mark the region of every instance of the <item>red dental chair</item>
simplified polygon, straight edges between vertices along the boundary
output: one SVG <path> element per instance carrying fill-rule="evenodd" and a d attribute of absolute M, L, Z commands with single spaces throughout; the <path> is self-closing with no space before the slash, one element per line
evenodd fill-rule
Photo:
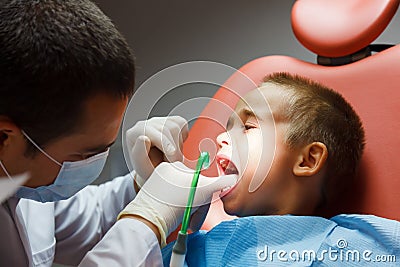
<path fill-rule="evenodd" d="M 400 221 L 400 121 L 399 117 L 400 109 L 400 45 L 370 45 L 384 30 L 397 10 L 400 0 L 333 0 L 329 1 L 315 0 L 298 0 L 292 8 L 292 28 L 298 40 L 308 49 L 318 55 L 318 63 L 311 63 L 285 56 L 267 56 L 252 61 L 244 65 L 238 72 L 231 76 L 213 97 L 233 109 L 239 97 L 259 85 L 265 76 L 274 72 L 288 72 L 311 78 L 340 92 L 353 106 L 362 119 L 366 135 L 366 145 L 356 182 L 335 206 L 327 212 L 331 215 L 347 213 L 371 214 Z M 208 138 L 216 141 L 216 136 L 224 130 L 219 121 L 224 125 L 231 112 L 216 101 L 212 101 L 206 107 L 191 129 L 189 136 L 184 145 L 184 155 L 190 159 L 196 159 L 199 153 L 198 148 L 201 141 Z M 212 206 L 203 228 L 210 229 L 221 221 L 229 218 L 224 212 L 220 202 L 214 202 Z M 216 176 L 215 164 L 204 174 Z M 216 113 L 219 117 L 215 121 L 204 118 L 215 117 Z M 245 79 L 243 73 L 251 80 Z"/>

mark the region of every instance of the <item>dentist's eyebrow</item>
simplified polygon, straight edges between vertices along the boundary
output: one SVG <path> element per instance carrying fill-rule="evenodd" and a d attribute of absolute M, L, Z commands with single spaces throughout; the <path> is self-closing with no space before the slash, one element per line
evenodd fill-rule
<path fill-rule="evenodd" d="M 84 153 L 97 152 L 102 152 L 109 148 L 110 147 L 114 144 L 116 140 L 114 140 L 114 141 L 107 145 L 101 145 L 99 146 L 86 149 L 85 149 Z"/>

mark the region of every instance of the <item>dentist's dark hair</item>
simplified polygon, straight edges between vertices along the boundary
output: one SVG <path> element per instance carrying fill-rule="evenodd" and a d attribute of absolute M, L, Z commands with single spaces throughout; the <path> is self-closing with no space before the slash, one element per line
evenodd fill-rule
<path fill-rule="evenodd" d="M 126 41 L 113 24 L 111 20 L 92 2 L 85 0 L 0 0 L 0 115 L 8 117 L 19 127 L 27 132 L 40 146 L 45 146 L 49 142 L 63 136 L 71 134 L 79 127 L 84 105 L 88 99 L 100 93 L 104 93 L 119 99 L 130 97 L 133 93 L 134 81 L 134 62 L 133 55 Z"/>

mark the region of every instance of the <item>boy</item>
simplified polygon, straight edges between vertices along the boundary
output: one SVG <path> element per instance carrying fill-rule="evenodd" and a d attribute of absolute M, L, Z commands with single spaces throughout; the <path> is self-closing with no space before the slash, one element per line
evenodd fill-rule
<path fill-rule="evenodd" d="M 381 252 L 399 254 L 400 248 L 393 248 L 400 238 L 396 233 L 400 228 L 399 222 L 369 216 L 349 215 L 339 215 L 329 220 L 309 215 L 318 215 L 325 206 L 335 200 L 349 180 L 353 178 L 364 148 L 364 133 L 360 119 L 350 105 L 337 93 L 322 85 L 302 77 L 285 73 L 275 73 L 265 78 L 260 88 L 251 91 L 240 100 L 227 124 L 227 131 L 216 137 L 220 148 L 216 158 L 219 174 L 238 174 L 241 179 L 231 188 L 221 193 L 221 197 L 226 213 L 244 218 L 223 222 L 207 233 L 199 232 L 193 234 L 189 237 L 186 258 L 187 266 L 256 266 L 260 264 L 270 263 L 274 266 L 284 264 L 295 264 L 299 262 L 311 264 L 320 261 L 326 264 L 343 265 L 343 260 L 333 259 L 330 254 L 334 249 L 342 255 L 352 254 L 355 248 L 371 250 L 376 253 Z M 171 244 L 163 250 L 165 265 L 169 264 Z M 367 257 L 358 257 L 361 267 L 371 259 Z M 383 236 L 390 236 L 394 238 L 383 241 L 381 247 L 373 240 L 383 240 Z M 257 215 L 290 215 L 306 215 L 304 216 L 254 216 Z"/>
<path fill-rule="evenodd" d="M 240 216 L 283 214 L 310 215 L 316 214 L 321 207 L 332 201 L 354 175 L 364 147 L 364 133 L 360 119 L 353 109 L 339 94 L 324 86 L 305 78 L 284 73 L 277 73 L 265 78 L 261 87 L 248 93 L 237 105 L 235 112 L 228 121 L 227 132 L 220 134 L 217 139 L 220 149 L 217 156 L 218 168 L 220 175 L 230 168 L 236 169 L 242 178 L 238 184 L 222 197 L 224 208 L 228 214 Z M 275 145 L 275 156 L 273 153 Z"/>

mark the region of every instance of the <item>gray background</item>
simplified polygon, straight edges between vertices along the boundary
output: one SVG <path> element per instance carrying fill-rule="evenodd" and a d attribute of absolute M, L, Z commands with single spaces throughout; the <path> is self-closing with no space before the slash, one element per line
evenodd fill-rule
<path fill-rule="evenodd" d="M 249 1 L 215 0 L 190 1 L 178 0 L 161 1 L 149 0 L 136 1 L 118 0 L 96 0 L 98 4 L 107 15 L 111 18 L 128 41 L 135 54 L 137 69 L 136 88 L 147 79 L 161 70 L 174 64 L 196 60 L 207 60 L 223 63 L 237 68 L 254 59 L 269 55 L 289 55 L 306 61 L 315 62 L 316 56 L 304 48 L 294 37 L 290 23 L 290 13 L 294 0 L 253 0 Z M 169 94 L 156 108 L 154 115 L 161 115 L 168 114 L 172 102 L 177 103 L 189 98 L 202 96 L 211 97 L 218 88 L 214 86 L 197 84 L 183 87 Z M 114 177 L 128 173 L 122 150 L 121 137 L 112 148 L 105 169 L 96 183 L 101 183 Z M 400 12 L 398 12 L 386 30 L 375 42 L 380 43 L 400 43 Z M 193 107 L 199 114 L 204 106 L 204 102 Z"/>
<path fill-rule="evenodd" d="M 290 21 L 290 13 L 294 0 L 253 0 L 249 1 L 215 0 L 190 1 L 178 0 L 163 1 L 147 0 L 137 1 L 115 0 L 97 0 L 98 5 L 114 22 L 126 38 L 135 55 L 137 68 L 136 89 L 140 86 L 144 81 L 164 68 L 183 62 L 197 60 L 206 60 L 218 62 L 237 68 L 254 59 L 269 55 L 289 55 L 306 61 L 315 62 L 316 56 L 304 48 L 296 39 L 292 31 Z M 211 97 L 219 87 L 202 84 L 194 84 L 178 88 L 170 93 L 158 103 L 152 115 L 167 115 L 171 107 L 187 99 L 200 96 Z M 100 177 L 95 183 L 101 183 L 116 176 L 126 174 L 128 170 L 122 152 L 122 145 L 120 137 L 116 144 L 112 147 L 109 159 L 103 172 Z M 399 43 L 400 39 L 399 25 L 400 21 L 400 12 L 398 12 L 384 33 L 374 43 Z M 192 107 L 199 114 L 204 105 L 204 101 Z"/>

